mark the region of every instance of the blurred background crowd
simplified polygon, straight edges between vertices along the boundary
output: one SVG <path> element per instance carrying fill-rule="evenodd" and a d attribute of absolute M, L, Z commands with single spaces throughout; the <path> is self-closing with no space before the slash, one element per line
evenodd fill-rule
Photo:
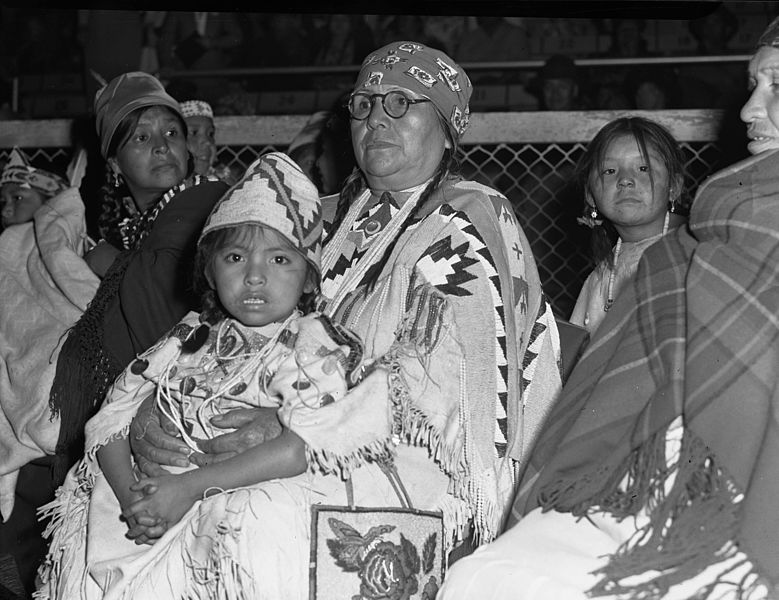
<path fill-rule="evenodd" d="M 0 106 L 3 118 L 71 117 L 87 113 L 99 82 L 136 68 L 160 75 L 175 97 L 199 97 L 213 104 L 215 115 L 306 113 L 328 108 L 351 83 L 359 61 L 372 49 L 398 38 L 420 40 L 443 50 L 468 69 L 476 86 L 472 110 L 537 110 L 707 108 L 728 107 L 735 91 L 742 92 L 745 86 L 744 63 L 731 57 L 748 54 L 768 15 L 777 13 L 777 2 L 723 2 L 699 18 L 678 18 L 673 14 L 657 14 L 657 18 L 602 18 L 344 14 L 104 10 L 0 7 Z M 497 61 L 515 64 L 488 68 Z"/>

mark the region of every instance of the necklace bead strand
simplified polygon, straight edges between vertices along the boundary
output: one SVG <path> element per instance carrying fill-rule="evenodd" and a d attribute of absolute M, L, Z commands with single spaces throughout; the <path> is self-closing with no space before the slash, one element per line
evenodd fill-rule
<path fill-rule="evenodd" d="M 607 298 L 603 308 L 604 312 L 608 312 L 614 303 L 614 286 L 616 277 L 617 265 L 618 260 L 622 247 L 622 238 L 618 237 L 617 242 L 614 249 L 614 253 L 612 265 L 610 269 L 607 290 Z M 669 225 L 670 213 L 666 212 L 665 215 L 661 236 L 667 233 Z"/>

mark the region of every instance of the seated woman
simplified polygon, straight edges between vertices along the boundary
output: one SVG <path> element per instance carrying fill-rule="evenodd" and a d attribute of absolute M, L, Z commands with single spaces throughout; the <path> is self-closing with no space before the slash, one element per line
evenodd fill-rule
<path fill-rule="evenodd" d="M 177 101 L 167 94 L 159 80 L 145 73 L 131 72 L 118 76 L 97 93 L 94 108 L 101 149 L 117 191 L 112 207 L 106 203 L 104 225 L 116 234 L 111 241 L 102 240 L 85 258 L 104 277 L 89 307 L 70 332 L 62 347 L 50 396 L 51 413 L 61 419 L 56 453 L 58 460 L 55 479 L 60 483 L 67 469 L 83 452 L 83 425 L 100 405 L 110 385 L 127 364 L 153 344 L 185 314 L 198 305 L 189 280 L 197 236 L 211 208 L 228 186 L 215 178 L 189 177 L 191 165 L 186 143 L 186 126 Z"/>
<path fill-rule="evenodd" d="M 680 599 L 776 599 L 779 588 L 779 525 L 774 513 L 779 484 L 777 409 L 779 402 L 779 269 L 779 106 L 776 102 L 775 67 L 779 62 L 779 18 L 766 29 L 748 66 L 752 93 L 741 112 L 753 156 L 713 175 L 702 184 L 693 203 L 688 226 L 668 234 L 646 250 L 639 264 L 635 285 L 622 291 L 569 380 L 540 437 L 520 486 L 507 530 L 496 541 L 452 566 L 439 596 L 442 600 L 515 598 L 519 589 L 524 599 L 647 598 Z"/>
<path fill-rule="evenodd" d="M 470 522 L 478 544 L 497 535 L 513 497 L 514 478 L 560 388 L 559 345 L 552 310 L 543 296 L 531 250 L 506 198 L 491 188 L 459 178 L 454 172 L 459 142 L 467 126 L 471 85 L 464 71 L 443 52 L 412 42 L 396 42 L 369 54 L 360 71 L 349 102 L 352 140 L 359 169 L 351 176 L 339 198 L 326 198 L 329 231 L 322 258 L 323 283 L 318 307 L 335 322 L 356 333 L 363 343 L 366 359 L 382 364 L 384 376 L 367 391 L 362 382 L 341 400 L 359 398 L 350 417 L 368 423 L 387 418 L 390 428 L 379 435 L 370 451 L 355 448 L 352 436 L 335 434 L 316 451 L 346 466 L 351 486 L 339 475 L 297 480 L 295 486 L 271 481 L 251 491 L 254 513 L 243 520 L 237 539 L 254 540 L 252 560 L 237 568 L 219 567 L 219 575 L 232 586 L 238 573 L 249 573 L 260 597 L 308 599 L 312 506 L 325 501 L 346 506 L 351 493 L 356 506 L 401 507 L 393 485 L 374 461 L 386 450 L 414 508 L 440 513 L 446 553 L 463 537 Z M 344 571 L 339 597 L 358 595 L 362 585 L 387 584 L 434 596 L 441 579 L 421 572 L 418 561 L 405 571 L 395 570 L 393 581 L 376 582 L 372 569 Z M 131 427 L 130 442 L 144 469 L 151 460 L 183 458 L 163 448 L 184 445 L 163 435 L 156 413 L 141 409 Z M 206 444 L 209 462 L 252 445 L 253 424 Z M 139 542 L 161 536 L 165 527 L 128 532 Z M 203 500 L 203 505 L 228 502 L 232 491 Z M 185 595 L 196 596 L 204 584 L 192 579 Z M 208 556 L 215 560 L 224 554 L 216 537 Z M 314 483 L 329 487 L 327 497 L 315 493 Z M 158 576 L 158 566 L 149 565 L 149 578 Z M 200 532 L 212 536 L 217 530 L 207 527 Z"/>
<path fill-rule="evenodd" d="M 37 489 L 51 493 L 70 467 L 83 453 L 85 421 L 98 409 L 112 381 L 137 354 L 147 349 L 197 303 L 187 280 L 198 234 L 211 208 L 228 187 L 217 180 L 188 176 L 191 169 L 186 144 L 186 127 L 178 105 L 156 78 L 140 71 L 118 76 L 97 92 L 94 105 L 97 132 L 111 182 L 103 191 L 100 225 L 101 241 L 82 258 L 78 256 L 80 268 L 93 271 L 102 278 L 98 287 L 91 272 L 79 281 L 91 284 L 95 296 L 79 303 L 76 317 L 70 307 L 67 337 L 59 330 L 53 347 L 38 352 L 34 363 L 41 375 L 23 382 L 36 405 L 34 420 L 46 427 L 48 445 L 26 449 L 28 460 L 50 456 L 54 464 L 37 469 L 34 476 L 22 480 L 25 490 L 15 490 L 27 498 Z M 28 523 L 18 523 L 17 531 L 28 530 L 27 537 L 39 527 L 33 511 Z M 30 313 L 24 305 L 13 315 L 20 324 Z M 34 494 L 36 503 L 50 500 L 52 495 Z M 39 557 L 25 557 L 24 570 Z M 12 522 L 25 518 L 23 512 L 11 515 Z M 2 489 L 3 497 L 13 493 L 13 485 Z M 84 204 L 89 206 L 94 200 L 86 197 Z"/>
<path fill-rule="evenodd" d="M 592 334 L 597 329 L 619 293 L 633 279 L 639 260 L 645 249 L 671 230 L 679 226 L 685 220 L 680 215 L 684 185 L 684 156 L 676 140 L 663 126 L 642 117 L 621 117 L 605 125 L 595 136 L 577 165 L 577 177 L 584 191 L 584 216 L 577 220 L 592 228 L 591 241 L 596 266 L 583 285 L 570 319 L 571 323 L 584 327 Z"/>

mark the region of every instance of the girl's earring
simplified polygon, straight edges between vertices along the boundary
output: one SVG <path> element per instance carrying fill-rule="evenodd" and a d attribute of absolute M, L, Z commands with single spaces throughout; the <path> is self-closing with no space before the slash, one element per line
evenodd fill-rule
<path fill-rule="evenodd" d="M 123 183 L 122 178 L 120 174 L 116 172 L 113 172 L 112 181 L 113 187 L 115 188 L 119 188 L 122 184 Z"/>
<path fill-rule="evenodd" d="M 685 211 L 682 205 L 680 196 L 675 198 L 672 195 L 672 190 L 670 195 L 669 193 L 668 210 L 671 214 L 677 214 L 684 215 Z"/>
<path fill-rule="evenodd" d="M 577 217 L 577 223 L 592 228 L 602 225 L 603 220 L 596 206 L 588 204 L 583 215 L 584 216 Z"/>

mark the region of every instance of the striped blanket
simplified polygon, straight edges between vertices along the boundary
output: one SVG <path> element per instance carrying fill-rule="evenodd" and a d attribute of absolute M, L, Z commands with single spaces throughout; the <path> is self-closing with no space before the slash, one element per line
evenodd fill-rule
<path fill-rule="evenodd" d="M 779 181 L 779 151 L 749 158 L 712 176 L 699 188 L 688 226 L 670 234 L 648 249 L 641 260 L 634 287 L 625 289 L 573 372 L 535 448 L 512 511 L 512 523 L 537 506 L 580 515 L 601 509 L 621 519 L 647 510 L 651 521 L 611 557 L 592 595 L 623 594 L 630 598 L 659 597 L 672 585 L 743 551 L 748 557 L 753 577 L 742 580 L 742 593 L 762 582 L 776 594 L 779 581 L 779 523 L 774 514 L 779 491 Z M 668 425 L 679 415 L 685 424 L 681 461 L 671 466 L 663 452 Z M 643 573 L 640 585 L 626 578 Z M 695 598 L 705 598 L 710 590 L 704 588 Z"/>

